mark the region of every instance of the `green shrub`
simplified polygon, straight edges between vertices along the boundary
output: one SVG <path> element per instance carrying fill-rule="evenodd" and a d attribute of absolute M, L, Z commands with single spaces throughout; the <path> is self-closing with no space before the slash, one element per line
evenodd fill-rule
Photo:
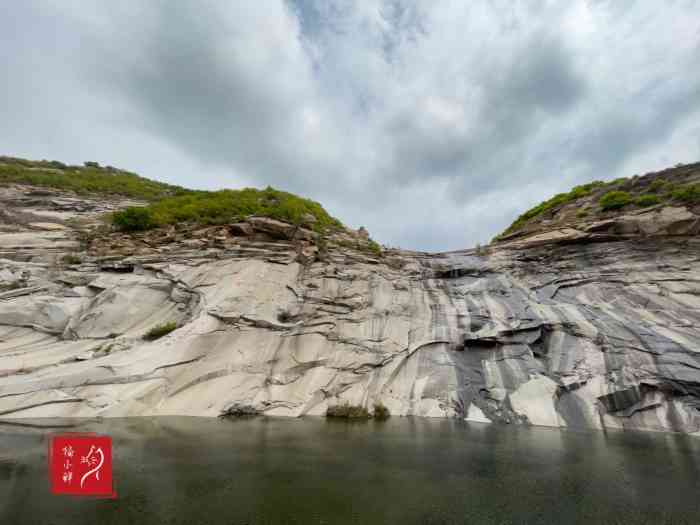
<path fill-rule="evenodd" d="M 648 191 L 652 193 L 657 193 L 663 191 L 665 186 L 667 183 L 666 179 L 658 178 L 654 180 L 653 180 L 649 186 L 648 187 L 647 191 Z"/>
<path fill-rule="evenodd" d="M 166 198 L 152 204 L 148 208 L 158 224 L 175 224 L 185 222 L 204 224 L 221 224 L 238 221 L 254 215 L 268 217 L 296 224 L 300 224 L 307 213 L 316 219 L 313 226 L 316 231 L 322 232 L 330 228 L 339 228 L 343 225 L 336 219 L 329 215 L 319 203 L 269 187 L 264 190 L 249 188 L 239 190 L 201 191 L 194 191 L 184 195 Z"/>
<path fill-rule="evenodd" d="M 651 182 L 647 189 L 648 193 L 665 194 L 669 194 L 676 189 L 677 185 L 672 182 L 662 178 L 657 178 Z"/>
<path fill-rule="evenodd" d="M 253 405 L 238 403 L 234 403 L 234 404 L 225 409 L 220 415 L 221 418 L 246 418 L 261 415 L 261 411 Z"/>
<path fill-rule="evenodd" d="M 351 405 L 347 403 L 327 407 L 326 417 L 352 419 L 368 419 L 371 417 L 367 409 L 359 405 Z"/>
<path fill-rule="evenodd" d="M 605 186 L 616 186 L 624 183 L 629 180 L 627 177 L 621 177 L 607 182 L 606 181 Z"/>
<path fill-rule="evenodd" d="M 380 256 L 382 252 L 381 246 L 375 241 L 371 239 L 368 239 L 368 241 L 367 248 L 369 252 L 377 256 Z"/>
<path fill-rule="evenodd" d="M 62 169 L 66 169 L 69 167 L 67 165 L 59 161 L 41 161 L 46 163 L 46 165 L 50 168 L 64 170 Z"/>
<path fill-rule="evenodd" d="M 635 199 L 635 205 L 642 207 L 647 207 L 656 205 L 660 203 L 661 199 L 657 195 L 653 194 L 644 194 Z"/>
<path fill-rule="evenodd" d="M 676 189 L 670 193 L 672 198 L 683 202 L 690 203 L 700 202 L 700 184 L 689 184 Z"/>
<path fill-rule="evenodd" d="M 579 218 L 583 218 L 589 215 L 589 213 L 588 209 L 582 209 L 578 211 L 576 215 Z"/>
<path fill-rule="evenodd" d="M 390 417 L 390 413 L 388 408 L 380 402 L 374 403 L 373 417 L 378 420 L 385 420 Z"/>
<path fill-rule="evenodd" d="M 633 200 L 628 192 L 620 191 L 610 191 L 603 195 L 599 200 L 599 204 L 604 211 L 619 209 L 630 203 Z"/>
<path fill-rule="evenodd" d="M 177 328 L 177 323 L 173 321 L 158 325 L 157 325 L 150 329 L 147 333 L 142 336 L 142 339 L 148 341 L 152 341 L 160 338 L 168 334 L 173 331 Z"/>
<path fill-rule="evenodd" d="M 155 227 L 157 224 L 150 209 L 142 207 L 128 207 L 123 210 L 118 211 L 112 214 L 112 222 L 120 231 L 129 232 L 143 231 Z"/>

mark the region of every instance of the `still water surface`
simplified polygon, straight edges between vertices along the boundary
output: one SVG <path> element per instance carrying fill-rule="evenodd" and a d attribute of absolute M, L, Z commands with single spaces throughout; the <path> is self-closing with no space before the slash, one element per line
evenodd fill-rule
<path fill-rule="evenodd" d="M 351 423 L 312 418 L 296 420 L 258 418 L 229 421 L 203 418 L 165 417 L 85 421 L 61 430 L 98 432 L 112 436 L 117 500 L 78 499 L 50 494 L 47 476 L 47 437 L 58 430 L 0 423 L 0 524 L 9 524 L 271 524 L 577 524 L 700 524 L 700 439 L 652 433 L 604 433 L 472 424 L 457 421 L 393 418 L 386 423 L 370 422 Z"/>

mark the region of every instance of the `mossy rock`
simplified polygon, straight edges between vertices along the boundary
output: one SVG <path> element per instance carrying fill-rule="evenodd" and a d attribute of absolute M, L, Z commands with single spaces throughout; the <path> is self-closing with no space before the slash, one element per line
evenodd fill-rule
<path fill-rule="evenodd" d="M 332 418 L 355 419 L 370 419 L 371 415 L 365 407 L 358 405 L 350 405 L 348 402 L 340 405 L 328 406 L 326 413 L 326 417 Z"/>

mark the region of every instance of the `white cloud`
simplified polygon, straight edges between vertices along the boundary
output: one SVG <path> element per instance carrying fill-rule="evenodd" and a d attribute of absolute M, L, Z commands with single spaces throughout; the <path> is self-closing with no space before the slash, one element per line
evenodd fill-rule
<path fill-rule="evenodd" d="M 473 1 L 412 2 L 396 0 L 341 1 L 177 2 L 91 4 L 33 1 L 10 6 L 11 15 L 0 20 L 7 45 L 0 51 L 8 79 L 0 89 L 5 105 L 0 130 L 0 146 L 5 153 L 76 161 L 92 159 L 137 170 L 148 176 L 197 187 L 272 185 L 309 195 L 352 226 L 366 225 L 379 241 L 410 248 L 453 249 L 488 240 L 528 207 L 574 184 L 593 179 L 609 179 L 700 157 L 697 120 L 700 109 L 700 12 L 695 2 L 548 2 Z"/>

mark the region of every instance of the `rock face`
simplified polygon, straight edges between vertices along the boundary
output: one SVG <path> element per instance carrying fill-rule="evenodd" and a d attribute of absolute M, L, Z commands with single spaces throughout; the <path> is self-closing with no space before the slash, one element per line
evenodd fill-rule
<path fill-rule="evenodd" d="M 344 242 L 317 250 L 310 231 L 259 219 L 234 225 L 183 232 L 173 230 L 134 239 L 109 234 L 87 245 L 78 223 L 90 224 L 108 204 L 81 199 L 81 206 L 54 216 L 56 195 L 28 196 L 28 188 L 0 188 L 6 218 L 0 241 L 0 418 L 64 416 L 129 416 L 176 414 L 206 416 L 259 413 L 278 416 L 324 415 L 329 405 L 384 403 L 392 414 L 579 428 L 614 428 L 677 431 L 700 435 L 700 248 L 696 214 L 684 207 L 664 208 L 607 223 L 532 233 L 491 247 L 481 256 L 472 251 L 436 254 L 388 250 L 379 258 Z M 179 328 L 149 343 L 141 338 L 153 326 L 173 321 Z"/>

